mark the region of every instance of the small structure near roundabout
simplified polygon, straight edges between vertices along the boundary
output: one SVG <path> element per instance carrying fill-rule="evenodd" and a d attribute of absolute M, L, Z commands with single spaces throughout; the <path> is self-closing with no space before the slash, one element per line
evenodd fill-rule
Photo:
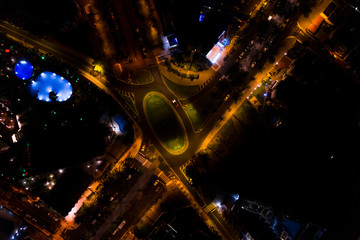
<path fill-rule="evenodd" d="M 157 138 L 161 144 L 169 153 L 177 155 L 183 153 L 187 148 L 188 144 L 188 140 L 183 123 L 171 104 L 167 99 L 167 98 L 160 93 L 156 92 L 150 92 L 144 97 L 143 104 L 144 112 L 152 130 Z"/>

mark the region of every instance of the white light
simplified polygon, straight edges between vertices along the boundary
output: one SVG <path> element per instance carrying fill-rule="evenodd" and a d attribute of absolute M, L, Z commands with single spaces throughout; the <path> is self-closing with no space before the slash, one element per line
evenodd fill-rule
<path fill-rule="evenodd" d="M 19 62 L 22 64 L 27 64 L 27 62 L 23 60 Z"/>
<path fill-rule="evenodd" d="M 239 194 L 235 194 L 231 196 L 235 199 L 233 200 L 238 200 L 239 198 Z"/>
<path fill-rule="evenodd" d="M 217 61 L 219 58 L 221 54 L 219 51 L 211 62 L 213 63 L 217 62 Z"/>
<path fill-rule="evenodd" d="M 53 76 L 56 76 L 55 72 L 54 74 L 53 72 Z"/>
<path fill-rule="evenodd" d="M 59 173 L 63 173 L 63 169 L 59 169 Z"/>

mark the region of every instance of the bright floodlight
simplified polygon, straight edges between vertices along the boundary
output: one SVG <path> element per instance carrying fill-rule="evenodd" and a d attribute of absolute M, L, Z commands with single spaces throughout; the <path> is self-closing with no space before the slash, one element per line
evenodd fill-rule
<path fill-rule="evenodd" d="M 71 97 L 72 93 L 72 88 L 71 83 L 55 73 L 45 71 L 47 72 L 42 73 L 30 84 L 29 89 L 31 94 L 39 99 L 43 101 L 49 102 L 53 99 L 51 98 L 56 96 L 56 101 L 66 101 Z"/>
<path fill-rule="evenodd" d="M 14 71 L 16 76 L 20 79 L 25 80 L 31 78 L 33 74 L 33 67 L 30 63 L 25 60 L 20 60 L 15 66 Z"/>

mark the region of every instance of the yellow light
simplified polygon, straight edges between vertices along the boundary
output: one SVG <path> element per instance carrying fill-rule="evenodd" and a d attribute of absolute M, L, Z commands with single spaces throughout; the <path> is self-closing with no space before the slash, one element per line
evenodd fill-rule
<path fill-rule="evenodd" d="M 96 66 L 95 64 L 94 71 L 100 72 L 98 73 L 103 74 L 104 74 L 104 70 L 102 66 L 97 64 Z"/>

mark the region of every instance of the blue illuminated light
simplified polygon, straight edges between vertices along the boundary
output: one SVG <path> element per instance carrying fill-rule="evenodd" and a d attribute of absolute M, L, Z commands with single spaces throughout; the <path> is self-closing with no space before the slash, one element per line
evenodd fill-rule
<path fill-rule="evenodd" d="M 178 46 L 178 41 L 175 35 L 173 34 L 168 36 L 167 35 L 167 39 L 169 43 L 170 47 L 174 47 Z"/>
<path fill-rule="evenodd" d="M 114 117 L 114 121 L 116 122 L 119 127 L 121 132 L 124 133 L 126 133 L 127 132 L 126 127 L 127 123 L 125 119 L 120 115 L 115 115 Z"/>
<path fill-rule="evenodd" d="M 204 15 L 202 14 L 200 14 L 199 18 L 199 22 L 202 22 L 204 19 Z"/>
<path fill-rule="evenodd" d="M 38 76 L 35 80 L 31 82 L 28 89 L 33 96 L 42 101 L 50 102 L 52 92 L 56 97 L 56 101 L 61 102 L 68 100 L 72 94 L 72 88 L 71 83 L 55 73 L 45 71 Z"/>
<path fill-rule="evenodd" d="M 236 202 L 239 198 L 239 194 L 233 194 L 232 196 Z"/>
<path fill-rule="evenodd" d="M 19 79 L 26 80 L 32 77 L 33 73 L 33 66 L 28 62 L 24 60 L 20 60 L 15 66 L 14 70 L 15 74 Z"/>
<path fill-rule="evenodd" d="M 224 46 L 228 46 L 230 44 L 230 40 L 227 38 L 225 38 L 221 41 Z"/>

